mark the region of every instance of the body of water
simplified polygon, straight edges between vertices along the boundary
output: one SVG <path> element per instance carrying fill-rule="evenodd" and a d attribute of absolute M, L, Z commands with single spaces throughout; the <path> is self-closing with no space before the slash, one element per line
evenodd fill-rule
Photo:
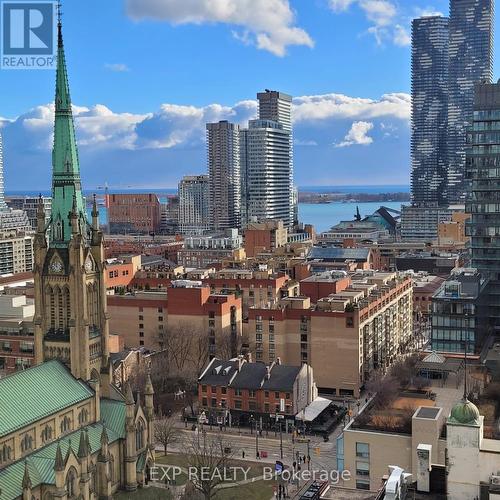
<path fill-rule="evenodd" d="M 379 202 L 353 203 L 343 203 L 335 202 L 327 204 L 299 204 L 299 219 L 302 223 L 309 224 L 313 224 L 318 232 L 326 231 L 343 220 L 353 220 L 356 212 L 356 207 L 359 207 L 360 213 L 363 217 L 371 214 L 379 208 L 382 204 Z M 107 224 L 107 209 L 103 206 L 99 206 L 100 224 Z M 399 211 L 401 208 L 401 202 L 387 202 L 382 205 Z M 90 221 L 91 219 L 91 208 L 88 208 L 88 215 Z"/>
<path fill-rule="evenodd" d="M 370 215 L 374 212 L 381 206 L 398 210 L 401 210 L 401 202 L 377 202 L 349 203 L 336 202 L 325 204 L 307 204 L 303 203 L 299 204 L 299 221 L 306 224 L 313 224 L 317 232 L 322 232 L 327 230 L 341 221 L 348 221 L 354 219 L 356 212 L 356 207 L 358 207 L 362 217 Z"/>

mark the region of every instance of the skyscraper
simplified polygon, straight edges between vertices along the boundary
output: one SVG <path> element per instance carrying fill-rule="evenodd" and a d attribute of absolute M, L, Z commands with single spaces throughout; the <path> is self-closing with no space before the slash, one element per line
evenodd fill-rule
<path fill-rule="evenodd" d="M 227 121 L 221 121 L 217 123 L 210 123 L 206 124 L 207 132 L 208 170 L 209 176 L 210 206 L 211 222 L 215 230 L 230 228 L 239 228 L 241 224 L 241 180 L 240 157 L 239 126 Z"/>
<path fill-rule="evenodd" d="M 201 234 L 210 229 L 209 179 L 208 175 L 198 175 L 196 176 L 186 176 L 182 178 L 178 186 L 179 200 L 179 221 L 180 231 L 184 234 L 188 235 Z"/>
<path fill-rule="evenodd" d="M 411 160 L 411 186 L 412 202 L 417 205 L 434 206 L 446 206 L 447 158 L 447 151 L 446 147 L 448 111 L 447 107 L 448 85 L 448 19 L 440 16 L 416 18 L 412 23 L 411 93 L 412 101 Z"/>
<path fill-rule="evenodd" d="M 485 303 L 488 309 L 478 316 L 487 319 L 495 325 L 500 325 L 500 303 L 498 299 L 500 292 L 500 133 L 500 84 L 477 84 L 475 90 L 474 109 L 473 113 L 474 119 L 468 133 L 467 168 L 467 176 L 470 183 L 470 191 L 466 205 L 466 211 L 472 215 L 466 231 L 470 237 L 471 265 L 479 270 L 483 278 L 489 281 L 485 297 Z"/>
<path fill-rule="evenodd" d="M 291 115 L 292 97 L 282 92 L 267 90 L 257 95 L 259 103 L 259 120 L 250 120 L 248 129 L 240 131 L 240 153 L 242 176 L 243 211 L 245 221 L 271 219 L 282 220 L 285 226 L 293 225 L 295 217 L 293 183 L 293 163 L 292 120 Z"/>
<path fill-rule="evenodd" d="M 491 82 L 492 76 L 493 34 L 494 0 L 450 0 L 449 45 L 448 100 L 448 178 L 447 199 L 450 204 L 457 203 L 463 203 L 465 199 L 465 164 L 466 126 L 472 122 L 473 116 L 474 85 L 479 82 Z"/>

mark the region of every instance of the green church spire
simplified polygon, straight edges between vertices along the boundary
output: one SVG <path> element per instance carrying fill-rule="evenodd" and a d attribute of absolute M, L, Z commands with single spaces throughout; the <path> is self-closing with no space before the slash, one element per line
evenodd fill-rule
<path fill-rule="evenodd" d="M 72 234 L 71 223 L 74 207 L 77 212 L 76 217 L 79 221 L 80 230 L 85 233 L 87 225 L 85 202 L 82 192 L 81 185 L 79 162 L 74 126 L 63 42 L 61 19 L 59 15 L 58 28 L 58 44 L 55 107 L 54 140 L 52 158 L 53 177 L 52 182 L 52 220 L 50 238 L 50 246 L 67 246 Z"/>

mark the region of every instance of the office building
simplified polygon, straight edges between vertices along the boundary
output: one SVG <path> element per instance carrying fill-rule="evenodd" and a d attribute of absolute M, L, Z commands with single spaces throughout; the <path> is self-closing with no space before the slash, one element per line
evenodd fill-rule
<path fill-rule="evenodd" d="M 210 229 L 210 189 L 209 176 L 205 175 L 198 175 L 196 176 L 187 176 L 183 177 L 179 184 L 178 190 L 179 196 L 179 229 L 182 234 L 190 235 L 191 234 L 201 234 Z"/>
<path fill-rule="evenodd" d="M 291 111 L 292 97 L 281 92 L 267 90 L 257 95 L 259 103 L 259 120 L 250 120 L 248 128 L 240 132 L 240 151 L 242 178 L 243 215 L 245 223 L 269 219 L 282 220 L 286 227 L 292 226 L 296 217 L 295 203 L 296 197 L 293 185 L 293 148 Z"/>
<path fill-rule="evenodd" d="M 448 86 L 448 19 L 440 16 L 416 18 L 412 23 L 411 93 L 412 103 L 411 150 L 411 186 L 412 202 L 418 205 L 435 206 L 446 205 L 447 159 L 447 151 L 446 147 L 448 110 L 447 106 Z"/>
<path fill-rule="evenodd" d="M 0 232 L 0 274 L 4 274 L 30 272 L 33 268 L 33 243 L 34 241 L 33 234 L 27 234 L 19 231 L 11 230 L 9 231 Z"/>
<path fill-rule="evenodd" d="M 148 234 L 159 232 L 160 226 L 160 203 L 156 194 L 152 193 L 147 194 L 133 193 L 128 194 L 106 194 L 106 204 L 108 211 L 108 216 L 109 232 L 117 234 L 127 234 L 131 233 Z"/>
<path fill-rule="evenodd" d="M 211 222 L 214 229 L 239 228 L 241 224 L 241 181 L 240 158 L 239 126 L 227 121 L 221 121 L 217 123 L 210 123 L 206 124 L 207 132 L 208 168 L 210 192 L 210 208 Z"/>
<path fill-rule="evenodd" d="M 478 84 L 475 89 L 474 112 L 474 121 L 468 133 L 467 174 L 470 185 L 470 193 L 466 205 L 466 212 L 472 215 L 465 228 L 470 237 L 471 265 L 479 271 L 484 279 L 489 281 L 484 298 L 484 305 L 488 308 L 478 314 L 493 326 L 500 324 L 500 303 L 498 299 L 500 291 L 500 135 L 500 84 Z"/>
<path fill-rule="evenodd" d="M 474 85 L 479 82 L 492 82 L 493 48 L 493 32 L 494 0 L 450 0 L 449 37 L 448 105 L 448 190 L 447 194 L 448 204 L 464 203 L 466 189 L 465 182 L 466 140 L 466 127 L 472 123 L 474 104 Z"/>
<path fill-rule="evenodd" d="M 402 206 L 401 225 L 401 238 L 405 241 L 415 241 L 422 240 L 428 243 L 437 242 L 439 234 L 439 225 L 443 223 L 452 222 L 453 209 L 446 207 L 425 206 Z"/>

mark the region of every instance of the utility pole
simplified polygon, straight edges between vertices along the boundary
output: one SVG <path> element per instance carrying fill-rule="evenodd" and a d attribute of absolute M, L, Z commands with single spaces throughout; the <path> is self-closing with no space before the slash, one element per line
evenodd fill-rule
<path fill-rule="evenodd" d="M 257 418 L 255 421 L 256 429 L 255 438 L 256 436 L 256 455 L 257 459 L 259 457 L 258 440 L 258 431 L 257 426 L 258 426 L 257 422 Z"/>
<path fill-rule="evenodd" d="M 280 418 L 280 456 L 283 461 L 283 447 L 282 430 L 282 423 Z"/>

